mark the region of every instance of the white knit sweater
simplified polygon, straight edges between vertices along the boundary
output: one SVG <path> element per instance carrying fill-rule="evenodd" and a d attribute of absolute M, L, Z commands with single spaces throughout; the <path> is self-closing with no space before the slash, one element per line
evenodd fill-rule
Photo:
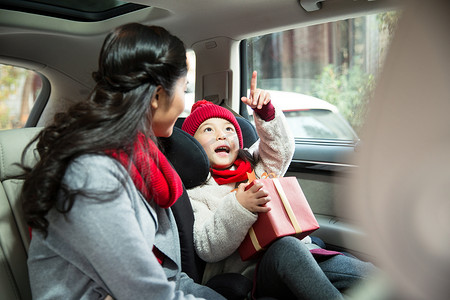
<path fill-rule="evenodd" d="M 188 190 L 195 216 L 194 229 L 194 241 L 197 253 L 204 260 L 212 264 L 208 264 L 205 272 L 204 281 L 218 273 L 227 272 L 233 272 L 244 273 L 253 262 L 243 262 L 236 251 L 246 235 L 249 229 L 257 219 L 257 214 L 251 212 L 244 208 L 236 199 L 235 192 L 230 192 L 235 188 L 235 184 L 218 185 L 214 179 L 210 176 L 205 184 L 192 189 Z M 285 174 L 293 156 L 295 146 L 294 139 L 289 129 L 282 111 L 276 110 L 275 118 L 267 122 L 255 115 L 255 126 L 260 139 L 247 150 L 261 158 L 255 168 L 255 172 L 258 178 L 265 172 L 274 174 L 281 177 Z"/>

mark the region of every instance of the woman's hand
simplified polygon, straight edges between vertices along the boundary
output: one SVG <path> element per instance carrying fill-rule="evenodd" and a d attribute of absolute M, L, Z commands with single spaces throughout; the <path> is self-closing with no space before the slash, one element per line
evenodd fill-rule
<path fill-rule="evenodd" d="M 236 193 L 236 197 L 239 203 L 245 208 L 251 212 L 256 213 L 264 213 L 270 211 L 271 209 L 270 207 L 266 207 L 265 204 L 271 200 L 268 192 L 262 189 L 263 185 L 257 181 L 254 181 L 254 184 L 250 188 L 246 190 L 246 187 L 250 185 L 249 183 L 244 183 L 239 185 Z"/>
<path fill-rule="evenodd" d="M 257 72 L 253 71 L 252 75 L 249 98 L 245 97 L 241 97 L 241 101 L 248 105 L 253 109 L 258 108 L 256 109 L 260 109 L 265 105 L 270 102 L 271 98 L 269 93 L 265 90 L 257 89 Z"/>

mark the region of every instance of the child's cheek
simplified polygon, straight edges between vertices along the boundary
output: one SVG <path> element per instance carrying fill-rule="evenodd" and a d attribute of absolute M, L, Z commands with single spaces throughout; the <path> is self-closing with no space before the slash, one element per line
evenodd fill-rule
<path fill-rule="evenodd" d="M 238 147 L 239 148 L 238 144 L 239 146 L 239 142 L 238 137 L 236 134 L 232 134 L 229 138 L 230 143 L 235 147 Z"/>
<path fill-rule="evenodd" d="M 205 149 L 205 147 L 209 148 L 213 147 L 212 146 L 216 141 L 217 140 L 213 137 L 209 137 L 205 138 L 203 143 L 202 145 Z"/>
<path fill-rule="evenodd" d="M 232 141 L 236 143 L 238 141 L 238 137 L 236 133 L 230 133 L 226 135 L 227 139 L 230 141 Z"/>
<path fill-rule="evenodd" d="M 213 138 L 205 138 L 200 141 L 199 141 L 201 145 L 207 153 L 209 156 L 209 152 L 214 151 L 213 146 L 213 144 L 217 141 Z"/>

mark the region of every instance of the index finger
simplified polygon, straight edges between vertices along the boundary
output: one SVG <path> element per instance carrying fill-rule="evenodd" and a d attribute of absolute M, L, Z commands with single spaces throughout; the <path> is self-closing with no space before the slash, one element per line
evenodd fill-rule
<path fill-rule="evenodd" d="M 257 71 L 253 71 L 250 85 L 250 94 L 252 95 L 255 90 L 256 90 L 257 84 Z"/>

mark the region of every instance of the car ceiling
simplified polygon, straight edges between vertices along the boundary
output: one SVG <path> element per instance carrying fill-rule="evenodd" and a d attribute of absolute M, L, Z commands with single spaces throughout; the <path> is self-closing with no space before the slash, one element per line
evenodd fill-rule
<path fill-rule="evenodd" d="M 97 62 L 97 56 L 105 35 L 112 29 L 124 23 L 133 22 L 163 26 L 183 40 L 188 48 L 196 43 L 218 37 L 224 37 L 238 41 L 247 37 L 312 24 L 353 16 L 370 11 L 377 12 L 397 6 L 400 1 L 392 0 L 326 0 L 319 11 L 308 12 L 303 9 L 297 0 L 229 0 L 225 1 L 215 0 L 134 0 L 133 3 L 147 5 L 149 7 L 102 21 L 94 22 L 71 21 L 53 17 L 0 9 L 0 63 L 18 64 L 44 73 L 51 70 L 64 74 L 84 86 L 89 87 L 92 83 L 90 75 Z"/>

